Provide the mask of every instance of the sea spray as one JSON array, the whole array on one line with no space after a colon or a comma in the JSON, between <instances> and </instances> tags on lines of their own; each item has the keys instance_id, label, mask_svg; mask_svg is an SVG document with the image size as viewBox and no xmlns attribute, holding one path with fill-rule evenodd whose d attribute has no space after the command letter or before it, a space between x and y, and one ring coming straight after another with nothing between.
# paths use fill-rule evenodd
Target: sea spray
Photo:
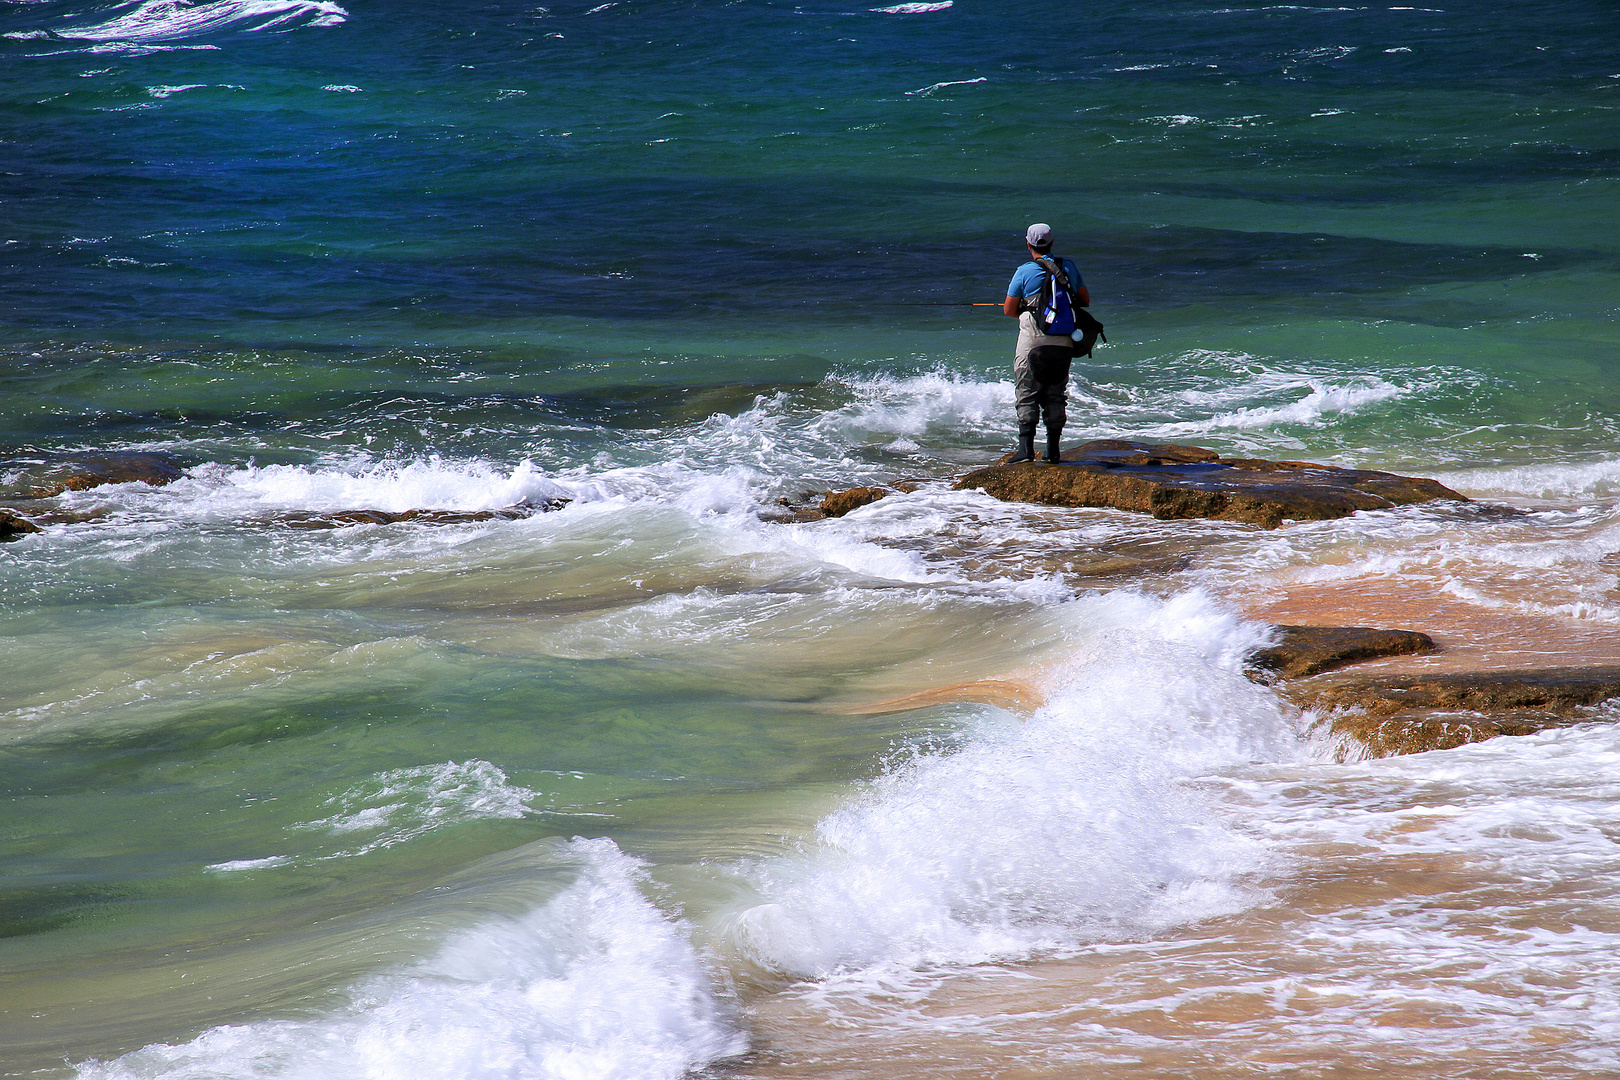
<instances>
[{"instance_id":1,"label":"sea spray","mask_svg":"<svg viewBox=\"0 0 1620 1080\"><path fill-rule=\"evenodd\" d=\"M1136 936L1239 909L1255 900L1245 883L1267 862L1266 848L1224 818L1192 782L1202 775L1250 762L1297 759L1303 751L1277 699L1240 675L1237 658L1258 639L1257 628L1233 620L1202 596L1186 595L1166 604L1118 593L1070 606L1077 658L1051 673L1051 697L1026 722L992 710L956 741L902 757L844 807L824 818L802 854L759 862L745 872L758 901L725 914L720 925L741 954L768 970L804 977L1017 959L1103 940Z\"/></svg>"}]
</instances>

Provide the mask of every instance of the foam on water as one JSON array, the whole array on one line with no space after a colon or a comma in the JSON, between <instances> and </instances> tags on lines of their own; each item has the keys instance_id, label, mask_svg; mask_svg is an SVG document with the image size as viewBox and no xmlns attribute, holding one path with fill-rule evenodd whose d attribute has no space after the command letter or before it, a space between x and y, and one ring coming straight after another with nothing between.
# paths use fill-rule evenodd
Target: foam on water
<instances>
[{"instance_id":1,"label":"foam on water","mask_svg":"<svg viewBox=\"0 0 1620 1080\"><path fill-rule=\"evenodd\" d=\"M257 31L284 31L303 26L332 26L346 21L349 12L330 0L219 0L191 4L185 0L137 0L114 9L118 14L103 22L85 26L56 27L54 31L58 37L98 41L149 44L175 41L228 30Z\"/></svg>"},{"instance_id":2,"label":"foam on water","mask_svg":"<svg viewBox=\"0 0 1620 1080\"><path fill-rule=\"evenodd\" d=\"M86 1080L201 1080L227 1076L242 1080L359 1080L385 1076L399 1080L672 1080L703 1064L740 1053L747 1047L680 924L667 918L639 891L642 869L608 840L573 840L564 851L578 864L578 880L526 915L490 920L450 937L432 957L415 966L367 980L352 989L346 1006L319 1019L266 1021L213 1028L188 1043L154 1045L112 1061L83 1063L77 1073Z\"/></svg>"},{"instance_id":3,"label":"foam on water","mask_svg":"<svg viewBox=\"0 0 1620 1080\"><path fill-rule=\"evenodd\" d=\"M1620 495L1620 459L1609 458L1578 464L1545 464L1489 469L1462 470L1444 473L1445 482L1457 490L1476 497L1503 497L1564 502L1574 499L1597 499L1611 500Z\"/></svg>"},{"instance_id":4,"label":"foam on water","mask_svg":"<svg viewBox=\"0 0 1620 1080\"><path fill-rule=\"evenodd\" d=\"M1277 367L1247 354L1195 350L1169 358L1164 364L1166 371L1192 371L1192 385L1165 386L1142 405L1183 415L1189 412L1203 415L1192 421L1161 421L1147 429L1155 437L1183 436L1204 431L1248 430L1288 425L1320 426L1335 414L1347 414L1371 404L1404 397L1427 388L1427 382L1410 382L1402 386L1376 375L1345 375L1341 377L1287 367ZM1144 410L1141 420L1152 419Z\"/></svg>"},{"instance_id":5,"label":"foam on water","mask_svg":"<svg viewBox=\"0 0 1620 1080\"><path fill-rule=\"evenodd\" d=\"M813 430L857 444L883 436L912 438L928 435L947 435L962 432L988 433L1006 428L1013 413L1015 390L1011 379L987 380L944 370L937 370L911 375L841 376L830 382L851 394L851 402L814 420Z\"/></svg>"},{"instance_id":6,"label":"foam on water","mask_svg":"<svg viewBox=\"0 0 1620 1080\"><path fill-rule=\"evenodd\" d=\"M961 470L961 446L998 447L1009 437L1015 392L1011 382L937 368L912 374L837 374L811 392L785 391L763 395L745 410L648 432L634 447L601 448L571 429L537 432L558 448L505 463L471 455L407 457L329 456L305 465L204 465L162 490L128 484L62 496L65 505L87 509L111 504L141 518L214 521L260 518L267 513L434 509L472 512L564 500L580 503L612 498L678 504L698 514L743 512L780 494L894 480L896 473L944 475ZM1190 438L1209 433L1253 435L1292 427L1318 427L1366 407L1418 392L1425 383L1398 384L1373 376L1328 378L1267 366L1242 355L1212 354L1173 366L1176 384L1144 392L1109 387L1095 390L1078 379L1071 387L1071 437ZM1165 420L1165 416L1204 413L1202 419ZM1214 365L1207 376L1180 370Z\"/></svg>"},{"instance_id":7,"label":"foam on water","mask_svg":"<svg viewBox=\"0 0 1620 1080\"><path fill-rule=\"evenodd\" d=\"M1266 850L1222 819L1189 782L1209 772L1256 760L1290 760L1303 752L1275 698L1240 675L1238 657L1258 640L1259 632L1195 593L1165 603L1124 593L1069 604L1075 659L1059 671L1050 701L1025 723L991 712L958 742L902 759L817 827L815 840L802 854L758 863L747 871L758 901L726 914L721 930L744 956L770 970L807 977L886 978L901 969L978 963L1076 947L1085 942L1144 934L1241 908L1255 899L1244 882L1267 862Z\"/></svg>"},{"instance_id":8,"label":"foam on water","mask_svg":"<svg viewBox=\"0 0 1620 1080\"><path fill-rule=\"evenodd\" d=\"M1427 372L1396 378L1370 374L1303 370L1240 353L1191 350L1143 366L1144 385L1087 382L1084 364L1076 365L1069 389L1069 436L1183 439L1212 436L1249 442L1262 435L1275 440L1291 427L1322 429L1381 403L1416 397L1467 378L1449 373ZM913 453L919 446L1004 441L1012 425L1015 391L1012 381L939 369L908 375L836 375L824 385L850 395L851 400L815 419L811 429L821 436L855 445L887 442L886 449Z\"/></svg>"},{"instance_id":9,"label":"foam on water","mask_svg":"<svg viewBox=\"0 0 1620 1080\"><path fill-rule=\"evenodd\" d=\"M1273 840L1308 860L1359 863L1370 878L1405 873L1434 886L1331 905L1290 932L1286 946L1312 955L1308 972L1289 979L1288 993L1312 1001L1312 1015L1297 1017L1273 1038L1293 1044L1330 1043L1350 1052L1445 1056L1518 1070L1513 1075L1542 1075L1532 1064L1539 1059L1549 1075L1612 1074L1620 1060L1620 934L1611 882L1620 870L1620 855L1613 838L1620 827L1620 732L1611 709L1606 722L1424 754L1314 768L1308 777L1287 769L1237 784L1246 798L1264 807L1258 818Z\"/></svg>"},{"instance_id":10,"label":"foam on water","mask_svg":"<svg viewBox=\"0 0 1620 1080\"><path fill-rule=\"evenodd\" d=\"M470 760L386 771L375 776L363 784L327 800L325 805L335 811L332 816L300 825L298 829L327 833L340 838L350 834L366 834L363 844L340 855L363 855L378 849L405 843L440 827L466 821L524 817L537 793L509 783L503 771L487 761Z\"/></svg>"}]
</instances>

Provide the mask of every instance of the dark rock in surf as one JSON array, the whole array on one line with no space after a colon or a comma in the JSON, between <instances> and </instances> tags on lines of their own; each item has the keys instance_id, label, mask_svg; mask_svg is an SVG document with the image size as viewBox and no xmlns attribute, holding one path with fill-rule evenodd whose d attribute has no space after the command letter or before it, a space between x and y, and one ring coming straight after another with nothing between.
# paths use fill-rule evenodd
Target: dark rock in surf
<instances>
[{"instance_id":1,"label":"dark rock in surf","mask_svg":"<svg viewBox=\"0 0 1620 1080\"><path fill-rule=\"evenodd\" d=\"M1414 631L1363 627L1300 626L1283 625L1274 627L1278 643L1254 651L1246 659L1252 675L1262 681L1307 677L1363 660L1431 651L1436 646L1428 635Z\"/></svg>"},{"instance_id":2,"label":"dark rock in surf","mask_svg":"<svg viewBox=\"0 0 1620 1080\"><path fill-rule=\"evenodd\" d=\"M779 498L773 507L762 508L760 516L766 520L777 523L805 523L844 516L854 510L895 493L912 493L929 484L940 484L939 480L923 478L907 478L888 485L860 486L836 492L806 492L798 502L785 498Z\"/></svg>"},{"instance_id":3,"label":"dark rock in surf","mask_svg":"<svg viewBox=\"0 0 1620 1080\"><path fill-rule=\"evenodd\" d=\"M434 525L444 525L517 520L560 509L572 500L560 498L537 503L524 503L493 510L471 511L433 510L416 509L400 512L365 509L324 513L294 513L280 516L275 522L294 529L319 530L343 528L361 525L387 525L407 522Z\"/></svg>"},{"instance_id":4,"label":"dark rock in surf","mask_svg":"<svg viewBox=\"0 0 1620 1080\"><path fill-rule=\"evenodd\" d=\"M1388 756L1451 748L1503 735L1524 735L1589 719L1592 707L1620 696L1620 666L1525 670L1405 674L1337 675L1288 685L1282 692L1300 706L1325 713L1323 722L1334 736L1361 744L1371 756Z\"/></svg>"},{"instance_id":5,"label":"dark rock in surf","mask_svg":"<svg viewBox=\"0 0 1620 1080\"><path fill-rule=\"evenodd\" d=\"M1059 506L1108 507L1150 514L1159 519L1199 518L1240 522L1276 529L1283 521L1333 520L1361 510L1382 509L1437 500L1469 502L1465 497L1433 480L1302 462L1220 457L1216 452L1200 447L1098 439L1063 453L1057 465L1042 462L1002 463L968 473L954 484L956 490L978 489L1003 500Z\"/></svg>"},{"instance_id":6,"label":"dark rock in surf","mask_svg":"<svg viewBox=\"0 0 1620 1080\"><path fill-rule=\"evenodd\" d=\"M16 539L23 535L42 531L39 526L21 515L7 509L0 508L0 543Z\"/></svg>"},{"instance_id":7,"label":"dark rock in surf","mask_svg":"<svg viewBox=\"0 0 1620 1080\"><path fill-rule=\"evenodd\" d=\"M131 451L76 454L11 454L0 456L0 497L32 499L50 498L68 491L86 490L108 484L141 482L154 486L165 485L181 478L185 474L178 461L163 453Z\"/></svg>"},{"instance_id":8,"label":"dark rock in surf","mask_svg":"<svg viewBox=\"0 0 1620 1080\"><path fill-rule=\"evenodd\" d=\"M819 508L825 517L841 517L853 510L881 499L894 492L893 488L870 486L854 487L841 492L830 492L822 499Z\"/></svg>"}]
</instances>

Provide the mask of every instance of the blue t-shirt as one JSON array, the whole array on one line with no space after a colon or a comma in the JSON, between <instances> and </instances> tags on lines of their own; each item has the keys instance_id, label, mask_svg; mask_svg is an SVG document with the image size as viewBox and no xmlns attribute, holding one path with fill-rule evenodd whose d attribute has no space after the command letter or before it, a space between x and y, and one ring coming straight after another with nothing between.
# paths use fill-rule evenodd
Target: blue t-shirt
<instances>
[{"instance_id":1,"label":"blue t-shirt","mask_svg":"<svg viewBox=\"0 0 1620 1080\"><path fill-rule=\"evenodd\" d=\"M1024 263L1016 270L1008 287L1006 295L1030 299L1038 297L1046 275L1046 270L1037 263L1032 260ZM1075 263L1066 257L1060 257L1062 267L1068 276L1072 288L1077 291L1084 285L1082 278Z\"/></svg>"}]
</instances>

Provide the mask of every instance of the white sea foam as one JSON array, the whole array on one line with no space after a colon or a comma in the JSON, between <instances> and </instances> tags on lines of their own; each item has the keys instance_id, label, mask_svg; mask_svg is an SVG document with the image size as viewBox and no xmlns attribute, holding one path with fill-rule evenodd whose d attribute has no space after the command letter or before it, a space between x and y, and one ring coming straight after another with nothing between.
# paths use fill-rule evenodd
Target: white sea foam
<instances>
[{"instance_id":1,"label":"white sea foam","mask_svg":"<svg viewBox=\"0 0 1620 1080\"><path fill-rule=\"evenodd\" d=\"M567 483L552 478L527 460L506 468L479 461L448 461L435 457L409 461L377 461L369 459L307 466L204 467L161 489L149 490L144 484L120 485L76 497L81 501L110 502L148 511L155 509L182 519L240 518L285 511L332 512L365 508L394 513L415 509L440 509L471 512L553 500L602 497L602 490L588 481Z\"/></svg>"},{"instance_id":2,"label":"white sea foam","mask_svg":"<svg viewBox=\"0 0 1620 1080\"><path fill-rule=\"evenodd\" d=\"M1192 421L1160 423L1147 431L1154 436L1170 436L1225 429L1250 430L1289 424L1320 426L1333 414L1350 414L1368 405L1407 396L1412 390L1372 375L1339 380L1308 373L1284 370L1262 369L1237 385L1223 383L1207 388L1186 389L1172 392L1170 398L1194 410L1210 410L1209 416ZM1261 402L1230 408L1235 402L1262 398ZM1263 399L1292 398L1275 405Z\"/></svg>"},{"instance_id":3,"label":"white sea foam","mask_svg":"<svg viewBox=\"0 0 1620 1080\"><path fill-rule=\"evenodd\" d=\"M1295 591L1330 584L1341 592L1347 584L1363 580L1375 594L1387 591L1392 583L1406 582L1419 592L1434 590L1486 611L1532 615L1588 624L1620 622L1615 590L1620 581L1610 556L1620 547L1620 509L1609 499L1584 508L1558 507L1525 514L1477 516L1470 508L1446 504L1381 513L1361 513L1330 523L1302 523L1262 544L1243 544L1207 554L1198 572L1215 590L1264 587L1263 581ZM1456 476L1441 474L1442 482L1456 484Z\"/></svg>"},{"instance_id":4,"label":"white sea foam","mask_svg":"<svg viewBox=\"0 0 1620 1080\"><path fill-rule=\"evenodd\" d=\"M1612 838L1620 828L1620 731L1612 710L1602 723L1423 754L1261 774L1239 786L1277 844L1302 852L1318 880L1341 874L1376 884L1371 899L1356 885L1334 904L1313 899L1311 917L1276 922L1288 997L1312 1002L1308 1015L1293 1015L1274 1037L1291 1045L1332 1044L1335 1054L1364 1054L1378 1045L1476 1061L1481 1053L1505 1054L1503 1076L1522 1068L1524 1048L1535 1042L1547 1075L1611 1075L1620 1063L1620 937L1613 920L1612 882L1620 871L1620 851ZM1393 886L1403 878L1422 884L1416 892Z\"/></svg>"},{"instance_id":5,"label":"white sea foam","mask_svg":"<svg viewBox=\"0 0 1620 1080\"><path fill-rule=\"evenodd\" d=\"M652 433L627 453L590 455L570 447L572 459L505 463L435 456L421 459L335 458L311 465L203 466L163 489L124 484L62 496L68 505L122 508L132 514L170 519L220 521L294 512L446 510L472 512L568 500L577 506L606 499L673 504L696 515L748 513L777 494L892 480L897 468L937 472L958 468L962 443L998 444L1007 438L1015 398L1012 382L937 369L904 375L838 374L809 394L785 391L764 396L738 414L717 413L699 422ZM1071 435L1188 438L1211 432L1252 433L1290 425L1310 427L1419 390L1370 376L1337 378L1272 368L1238 355L1190 354L1177 358L1178 384L1149 395L1095 392L1080 380L1071 385ZM870 456L875 448L916 461L914 466Z\"/></svg>"},{"instance_id":6,"label":"white sea foam","mask_svg":"<svg viewBox=\"0 0 1620 1080\"><path fill-rule=\"evenodd\" d=\"M1076 658L1059 676L1051 699L1026 724L993 712L961 742L897 764L852 802L820 822L814 845L802 855L761 862L750 871L759 900L721 918L721 929L744 955L772 970L814 977L987 961L1071 948L1089 941L1138 935L1240 908L1254 900L1243 881L1266 862L1266 850L1225 822L1189 780L1246 761L1297 758L1299 745L1275 698L1240 675L1237 657L1258 640L1258 632L1196 594L1165 602L1116 594L1070 605Z\"/></svg>"},{"instance_id":7,"label":"white sea foam","mask_svg":"<svg viewBox=\"0 0 1620 1080\"><path fill-rule=\"evenodd\" d=\"M1516 497L1554 501L1587 498L1608 500L1620 495L1620 459L1611 458L1577 464L1537 465L1455 471L1443 474L1444 482L1463 493L1478 496Z\"/></svg>"},{"instance_id":8,"label":"white sea foam","mask_svg":"<svg viewBox=\"0 0 1620 1080\"><path fill-rule=\"evenodd\" d=\"M846 376L838 380L851 395L852 401L813 420L812 429L858 445L876 436L886 438L965 432L986 432L1007 428L1016 392L1010 379L984 380L941 370L909 375Z\"/></svg>"},{"instance_id":9,"label":"white sea foam","mask_svg":"<svg viewBox=\"0 0 1620 1080\"><path fill-rule=\"evenodd\" d=\"M954 0L939 0L939 2L925 3L926 2L905 3L870 10L876 13L903 14L917 14L937 12L951 8Z\"/></svg>"},{"instance_id":10,"label":"white sea foam","mask_svg":"<svg viewBox=\"0 0 1620 1080\"><path fill-rule=\"evenodd\" d=\"M971 79L939 82L919 89L906 92L907 96L929 96L935 91L946 87L972 85L987 82L987 77L979 77Z\"/></svg>"},{"instance_id":11,"label":"white sea foam","mask_svg":"<svg viewBox=\"0 0 1620 1080\"><path fill-rule=\"evenodd\" d=\"M537 793L509 783L505 773L491 763L477 759L385 771L354 788L328 800L326 806L335 811L331 816L297 826L301 830L325 832L340 837L350 834L363 834L364 841L358 848L338 853L344 856L358 856L412 840L440 827L466 821L524 817Z\"/></svg>"},{"instance_id":12,"label":"white sea foam","mask_svg":"<svg viewBox=\"0 0 1620 1080\"><path fill-rule=\"evenodd\" d=\"M216 0L194 4L183 0L138 0L114 10L121 12L105 22L87 26L61 26L54 29L59 37L99 41L149 44L173 41L228 30L261 31L283 31L305 26L330 26L344 22L349 14L332 0Z\"/></svg>"},{"instance_id":13,"label":"white sea foam","mask_svg":"<svg viewBox=\"0 0 1620 1080\"><path fill-rule=\"evenodd\" d=\"M206 88L207 84L184 84L182 85L160 85L147 87L145 92L151 97L161 99L168 98L180 93L191 90Z\"/></svg>"},{"instance_id":14,"label":"white sea foam","mask_svg":"<svg viewBox=\"0 0 1620 1080\"><path fill-rule=\"evenodd\" d=\"M289 864L293 860L288 856L270 856L254 859L233 860L209 865L205 867L205 871L211 873L233 873L273 868Z\"/></svg>"},{"instance_id":15,"label":"white sea foam","mask_svg":"<svg viewBox=\"0 0 1620 1080\"><path fill-rule=\"evenodd\" d=\"M578 878L548 902L521 916L492 919L449 938L433 957L413 967L367 980L353 989L347 1006L321 1019L268 1021L217 1027L182 1045L153 1045L115 1060L83 1063L77 1073L86 1080L350 1080L388 1077L397 1080L675 1080L696 1067L743 1052L747 1044L714 991L682 925L666 918L639 892L640 866L605 839L573 841L565 852L578 863Z\"/></svg>"}]
</instances>

